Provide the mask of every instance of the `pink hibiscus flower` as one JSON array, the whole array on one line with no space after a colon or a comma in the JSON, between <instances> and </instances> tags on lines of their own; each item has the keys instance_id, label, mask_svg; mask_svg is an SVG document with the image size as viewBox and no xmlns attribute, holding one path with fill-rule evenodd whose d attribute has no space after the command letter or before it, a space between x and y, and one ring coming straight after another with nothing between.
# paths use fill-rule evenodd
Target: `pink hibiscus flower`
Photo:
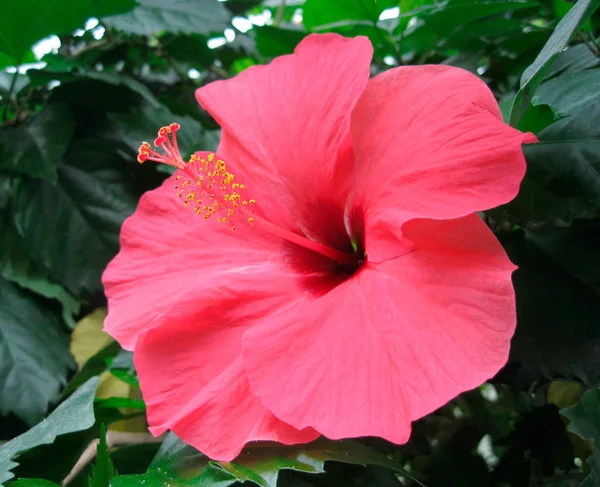
<instances>
[{"instance_id":1,"label":"pink hibiscus flower","mask_svg":"<svg viewBox=\"0 0 600 487\"><path fill-rule=\"evenodd\" d=\"M510 273L515 269L489 229L474 212L504 204L516 195L525 170L522 143L535 140L504 124L497 104L485 84L468 72L448 66L399 67L369 79L372 47L366 38L348 39L331 34L307 36L292 55L276 58L270 65L252 67L232 79L212 83L196 91L198 101L223 128L217 155L199 152L187 163L180 158L176 137L177 124L161 129L154 152L147 143L140 148L140 160L158 160L178 167L175 178L143 196L135 213L122 227L121 250L102 276L110 305L105 330L133 352L152 434L171 430L213 459L232 460L248 441L273 440L287 444L309 442L321 434L333 439L371 435L402 444L410 437L411 422L437 409L458 394L481 384L505 364L515 325L515 302Z\"/></svg>"}]
</instances>

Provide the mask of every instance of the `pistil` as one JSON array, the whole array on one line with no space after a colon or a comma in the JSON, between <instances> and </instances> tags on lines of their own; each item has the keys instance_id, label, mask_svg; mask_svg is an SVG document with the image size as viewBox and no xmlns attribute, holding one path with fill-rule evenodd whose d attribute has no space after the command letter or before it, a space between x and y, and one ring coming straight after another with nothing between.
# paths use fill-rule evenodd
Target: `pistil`
<instances>
[{"instance_id":1,"label":"pistil","mask_svg":"<svg viewBox=\"0 0 600 487\"><path fill-rule=\"evenodd\" d=\"M152 161L170 165L181 171L172 177L177 183L174 188L185 206L193 205L195 212L207 220L215 214L218 223L228 223L236 214L243 215L246 224L303 247L349 267L356 266L358 261L355 254L340 251L276 225L254 214L255 200L244 197L245 184L235 181L235 175L228 171L225 161L213 153L192 155L187 163L180 154L176 136L179 124L173 123L160 129L154 143L155 147L162 149L163 154L153 149L148 142L143 142L138 151L138 162ZM235 225L232 230L236 230Z\"/></svg>"}]
</instances>

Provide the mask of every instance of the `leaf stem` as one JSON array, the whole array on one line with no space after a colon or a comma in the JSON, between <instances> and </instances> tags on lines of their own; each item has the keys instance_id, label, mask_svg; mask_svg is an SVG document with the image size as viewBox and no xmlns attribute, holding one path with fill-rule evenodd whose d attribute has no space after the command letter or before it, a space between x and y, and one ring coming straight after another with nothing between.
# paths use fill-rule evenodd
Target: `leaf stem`
<instances>
[{"instance_id":1,"label":"leaf stem","mask_svg":"<svg viewBox=\"0 0 600 487\"><path fill-rule=\"evenodd\" d=\"M19 70L18 72L19 64L15 68L15 72L10 85L9 89L4 106L3 115L3 122L6 123L8 118L8 111L10 104L13 92L16 85L16 82L19 75Z\"/></svg>"},{"instance_id":2,"label":"leaf stem","mask_svg":"<svg viewBox=\"0 0 600 487\"><path fill-rule=\"evenodd\" d=\"M277 10L274 21L273 23L275 27L279 27L283 18L284 13L286 5L286 0L281 0L281 2Z\"/></svg>"}]
</instances>

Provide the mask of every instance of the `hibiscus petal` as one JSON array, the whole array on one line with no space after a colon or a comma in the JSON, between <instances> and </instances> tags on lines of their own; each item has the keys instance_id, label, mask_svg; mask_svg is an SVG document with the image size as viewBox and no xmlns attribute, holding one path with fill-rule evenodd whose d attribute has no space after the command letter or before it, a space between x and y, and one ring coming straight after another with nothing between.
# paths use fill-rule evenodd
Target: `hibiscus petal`
<instances>
[{"instance_id":1,"label":"hibiscus petal","mask_svg":"<svg viewBox=\"0 0 600 487\"><path fill-rule=\"evenodd\" d=\"M152 329L139 337L134 356L143 395L147 405L147 414L150 430L154 435L160 435L169 428L181 438L213 459L228 461L236 457L247 442L262 440L272 440L287 444L303 443L314 440L319 435L313 429L299 431L274 417L252 393L243 371L241 359L241 336L251 321L249 312L242 320L237 309L248 310L252 303L243 301L239 303L232 300L214 306L202 312L202 319L193 315L177 323Z\"/></svg>"},{"instance_id":2,"label":"hibiscus petal","mask_svg":"<svg viewBox=\"0 0 600 487\"><path fill-rule=\"evenodd\" d=\"M352 212L362 211L367 252L371 260L381 261L395 256L384 233L400 234L399 229L403 222L416 217L447 219L459 217L508 202L516 196L525 171L522 143L535 141L534 137L522 133L503 123L498 106L491 92L481 80L464 70L445 66L416 66L396 68L376 76L370 81L352 116L352 135L357 163L354 186L349 207Z\"/></svg>"},{"instance_id":3,"label":"hibiscus petal","mask_svg":"<svg viewBox=\"0 0 600 487\"><path fill-rule=\"evenodd\" d=\"M322 286L323 277L328 274L328 269L316 255L296 246L291 246L277 238L252 228L245 221L232 232L231 225L203 219L190 208L185 208L173 188L174 182L168 179L160 188L144 195L135 213L124 223L121 233L121 250L104 272L103 281L109 304L109 312L104 329L125 348L132 351L140 333L165 322L176 322L192 310L199 311L207 304L234 296L253 297L269 309L275 309L283 302L302 294L313 293Z\"/></svg>"},{"instance_id":4,"label":"hibiscus petal","mask_svg":"<svg viewBox=\"0 0 600 487\"><path fill-rule=\"evenodd\" d=\"M414 220L406 224L405 233L414 246L412 251L392 260L376 264L368 263L347 281L294 315L270 320L245 332L243 340L243 360L253 391L276 416L297 428L312 427L332 439L369 435L380 436L397 443L406 441L410 432L410 422L431 412L462 392L477 386L495 374L506 361L516 319L511 273L514 268L493 235L475 214L452 221Z\"/></svg>"},{"instance_id":5,"label":"hibiscus petal","mask_svg":"<svg viewBox=\"0 0 600 487\"><path fill-rule=\"evenodd\" d=\"M350 115L369 79L372 46L366 37L347 39L335 34L309 35L296 48L295 54L278 58L268 65L251 67L232 79L214 82L197 90L196 96L200 104L213 116L223 129L219 152L230 161L235 162L237 170L248 186L247 193L257 200L257 211L264 210L271 222L294 229L299 220L302 232L326 244L339 247L349 243L344 237L343 211L354 163L349 136Z\"/></svg>"}]
</instances>

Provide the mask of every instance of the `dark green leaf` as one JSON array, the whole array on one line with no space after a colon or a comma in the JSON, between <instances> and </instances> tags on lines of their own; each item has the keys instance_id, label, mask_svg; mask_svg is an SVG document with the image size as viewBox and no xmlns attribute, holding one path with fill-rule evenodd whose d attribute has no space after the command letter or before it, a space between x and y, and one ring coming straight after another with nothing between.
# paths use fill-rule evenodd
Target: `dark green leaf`
<instances>
[{"instance_id":1,"label":"dark green leaf","mask_svg":"<svg viewBox=\"0 0 600 487\"><path fill-rule=\"evenodd\" d=\"M510 121L511 125L516 126L523 115L537 88L549 72L553 64L577 32L582 24L596 9L600 4L600 0L578 0L571 10L559 23L548 41L533 63L526 69L521 78L520 89L515 99L511 112ZM544 103L552 104L544 101L539 102Z\"/></svg>"},{"instance_id":2,"label":"dark green leaf","mask_svg":"<svg viewBox=\"0 0 600 487\"><path fill-rule=\"evenodd\" d=\"M29 424L39 421L47 409L49 402L57 399L60 387L66 383L66 376L69 369L74 367L74 362L69 352L67 335L62 332L59 320L48 307L46 301L0 278L0 413L5 414L12 411Z\"/></svg>"},{"instance_id":3,"label":"dark green leaf","mask_svg":"<svg viewBox=\"0 0 600 487\"><path fill-rule=\"evenodd\" d=\"M192 476L188 479L181 479L173 476L168 473L160 471L152 471L145 474L129 475L124 475L114 478L110 483L110 487L138 487L145 484L149 487L227 487L237 483L236 477L219 468L211 466L198 475Z\"/></svg>"},{"instance_id":4,"label":"dark green leaf","mask_svg":"<svg viewBox=\"0 0 600 487\"><path fill-rule=\"evenodd\" d=\"M584 393L581 397L579 402L573 406L561 410L561 414L570 419L568 430L584 439L593 440L593 455L587 460L591 470L589 475L580 486L583 487L595 487L599 485L600 477L600 389L593 389Z\"/></svg>"},{"instance_id":5,"label":"dark green leaf","mask_svg":"<svg viewBox=\"0 0 600 487\"><path fill-rule=\"evenodd\" d=\"M98 383L99 378L93 378L87 382L65 401L45 419L40 423L25 433L17 437L0 447L0 484L12 478L11 470L18 465L13 459L20 453L40 445L51 444L57 436L84 430L90 428L94 423L93 401Z\"/></svg>"},{"instance_id":6,"label":"dark green leaf","mask_svg":"<svg viewBox=\"0 0 600 487\"><path fill-rule=\"evenodd\" d=\"M519 122L518 129L524 132L530 132L537 134L550 125L555 121L556 117L553 111L549 105L530 105L522 118Z\"/></svg>"},{"instance_id":7,"label":"dark green leaf","mask_svg":"<svg viewBox=\"0 0 600 487\"><path fill-rule=\"evenodd\" d=\"M127 145L136 152L142 142L146 140L152 143L160 127L175 122L180 124L181 128L177 133L178 145L184 157L190 155L199 150L216 150L219 138L209 131L204 130L198 121L186 115L175 115L162 105L160 108L144 107L134 110L128 113L114 113L108 115L122 130L121 136Z\"/></svg>"},{"instance_id":8,"label":"dark green leaf","mask_svg":"<svg viewBox=\"0 0 600 487\"><path fill-rule=\"evenodd\" d=\"M103 423L100 429L99 441L97 447L96 461L92 469L92 474L89 483L89 487L109 487L109 483L112 478L116 477L117 473L115 470L108 448L106 437L106 428Z\"/></svg>"},{"instance_id":9,"label":"dark green leaf","mask_svg":"<svg viewBox=\"0 0 600 487\"><path fill-rule=\"evenodd\" d=\"M23 478L25 479L20 479L16 481L11 481L8 485L7 483L7 487L60 487L60 485L54 482L42 479L37 479Z\"/></svg>"},{"instance_id":10,"label":"dark green leaf","mask_svg":"<svg viewBox=\"0 0 600 487\"><path fill-rule=\"evenodd\" d=\"M108 72L86 71L75 76L74 80L84 78L96 80L116 86L123 85L139 95L153 106L158 107L159 103L149 89L143 84L128 76L116 73Z\"/></svg>"},{"instance_id":11,"label":"dark green leaf","mask_svg":"<svg viewBox=\"0 0 600 487\"><path fill-rule=\"evenodd\" d=\"M207 67L211 65L215 58L215 54L214 50L209 49L207 43L207 38L201 35L180 35L178 36L165 36L166 39L161 38L162 45L168 54L174 59L183 63L187 63L191 67L198 69L202 67Z\"/></svg>"},{"instance_id":12,"label":"dark green leaf","mask_svg":"<svg viewBox=\"0 0 600 487\"><path fill-rule=\"evenodd\" d=\"M268 57L274 57L292 53L297 44L306 36L306 33L297 29L287 29L271 26L255 27L256 35L256 46L261 55Z\"/></svg>"},{"instance_id":13,"label":"dark green leaf","mask_svg":"<svg viewBox=\"0 0 600 487\"><path fill-rule=\"evenodd\" d=\"M571 275L600 295L600 252L600 220L575 220L567 227L552 228L540 233L530 232L528 235L530 239L534 243L559 264Z\"/></svg>"},{"instance_id":14,"label":"dark green leaf","mask_svg":"<svg viewBox=\"0 0 600 487\"><path fill-rule=\"evenodd\" d=\"M560 410L562 414L571 420L568 430L585 439L593 440L595 447L600 448L600 389L595 388L585 392L581 397L578 403L570 407Z\"/></svg>"},{"instance_id":15,"label":"dark green leaf","mask_svg":"<svg viewBox=\"0 0 600 487\"><path fill-rule=\"evenodd\" d=\"M49 281L49 271L31 259L25 250L24 240L18 232L8 212L4 212L4 218L0 215L0 226L3 230L0 234L0 275L8 280L16 283L20 286L35 292L47 298L56 299L61 303L63 312L63 319L72 328L76 325L73 316L80 311L80 303L76 300L61 286Z\"/></svg>"},{"instance_id":16,"label":"dark green leaf","mask_svg":"<svg viewBox=\"0 0 600 487\"><path fill-rule=\"evenodd\" d=\"M48 106L38 114L26 128L5 128L0 130L0 169L16 173L20 173L55 181L57 177L56 170L62 163L74 130L74 121L68 107L57 104Z\"/></svg>"},{"instance_id":17,"label":"dark green leaf","mask_svg":"<svg viewBox=\"0 0 600 487\"><path fill-rule=\"evenodd\" d=\"M93 377L98 376L108 369L110 361L118 354L121 349L118 343L112 342L97 353L88 360L67 386L63 394L63 395L71 393L88 380Z\"/></svg>"},{"instance_id":18,"label":"dark green leaf","mask_svg":"<svg viewBox=\"0 0 600 487\"><path fill-rule=\"evenodd\" d=\"M580 72L600 65L600 58L592 53L588 46L584 44L578 44L568 48L566 51L564 51L553 65L552 68L548 74L548 78L563 74L571 74Z\"/></svg>"},{"instance_id":19,"label":"dark green leaf","mask_svg":"<svg viewBox=\"0 0 600 487\"><path fill-rule=\"evenodd\" d=\"M566 74L552 79L542 84L538 89L533 98L534 105L545 104L550 106L559 114L564 116L571 115L577 115L581 112L588 111L593 103L600 103L600 69L594 69L572 74Z\"/></svg>"},{"instance_id":20,"label":"dark green leaf","mask_svg":"<svg viewBox=\"0 0 600 487\"><path fill-rule=\"evenodd\" d=\"M121 447L111 452L111 456L116 470L122 475L127 474L140 474L145 473L153 458L155 457L160 446L159 441L150 443L142 443Z\"/></svg>"},{"instance_id":21,"label":"dark green leaf","mask_svg":"<svg viewBox=\"0 0 600 487\"><path fill-rule=\"evenodd\" d=\"M115 153L106 151L105 143L97 140L77 140L72 146L59 170L58 184L50 184L44 181L23 180L17 189L15 218L19 232L23 235L28 253L52 272L51 276L77 296L86 291L92 292L100 288L100 276L106 265L118 249L118 238L121 224L125 218L132 213L137 200L129 189L126 163Z\"/></svg>"},{"instance_id":22,"label":"dark green leaf","mask_svg":"<svg viewBox=\"0 0 600 487\"><path fill-rule=\"evenodd\" d=\"M249 481L263 487L276 487L280 470L290 470L311 473L323 473L326 460L359 465L379 465L406 475L401 465L373 449L355 441L333 441L321 439L309 444L290 447L265 443L256 443L245 448L233 462L213 462L206 457L171 434L166 438L147 474L116 478L110 487L128 487L145 480L148 485L157 486L191 486L216 485L223 487L233 484L236 480L244 482Z\"/></svg>"},{"instance_id":23,"label":"dark green leaf","mask_svg":"<svg viewBox=\"0 0 600 487\"><path fill-rule=\"evenodd\" d=\"M111 375L112 375L123 382L131 386L139 387L139 382L137 378L129 372L125 370L111 368L110 371Z\"/></svg>"},{"instance_id":24,"label":"dark green leaf","mask_svg":"<svg viewBox=\"0 0 600 487\"><path fill-rule=\"evenodd\" d=\"M420 14L424 19L426 24L430 25L440 37L448 34L456 28L481 19L495 15L532 7L536 6L536 2L525 0L447 0L443 2L436 2L432 5L426 6L420 10Z\"/></svg>"},{"instance_id":25,"label":"dark green leaf","mask_svg":"<svg viewBox=\"0 0 600 487\"><path fill-rule=\"evenodd\" d=\"M212 32L221 33L226 27L230 18L230 14L222 4L216 0L140 0L139 4L132 12L122 15L107 17L103 19L104 23L110 27L123 32L135 34L151 36L161 32L191 34L208 34Z\"/></svg>"},{"instance_id":26,"label":"dark green leaf","mask_svg":"<svg viewBox=\"0 0 600 487\"><path fill-rule=\"evenodd\" d=\"M10 91L10 87L13 82L13 78L17 75L17 79L14 83L12 94L13 99L16 94L29 85L29 79L27 75L16 73L9 73L4 71L0 71L0 94L4 95Z\"/></svg>"},{"instance_id":27,"label":"dark green leaf","mask_svg":"<svg viewBox=\"0 0 600 487\"><path fill-rule=\"evenodd\" d=\"M499 38L511 34L522 32L524 26L521 20L499 17L493 17L489 19L462 25L451 34L444 44L444 47L451 47L466 50L466 49L473 50L473 43L480 43L482 38L488 39Z\"/></svg>"},{"instance_id":28,"label":"dark green leaf","mask_svg":"<svg viewBox=\"0 0 600 487\"><path fill-rule=\"evenodd\" d=\"M567 225L575 218L600 218L600 200L597 196L600 192L600 103L597 103L576 114L558 121L539 133L540 143L525 146L524 150L527 162L527 172L519 194L512 202L489 212L493 218L503 223L516 224L530 229L537 230L553 225Z\"/></svg>"},{"instance_id":29,"label":"dark green leaf","mask_svg":"<svg viewBox=\"0 0 600 487\"><path fill-rule=\"evenodd\" d=\"M532 239L519 232L503 239L510 258L520 268L512 275L517 299L517 329L511 344L511 362L521 364L520 376L525 381L537 380L541 377L552 379L557 376L576 379L594 385L600 378L600 355L596 352L600 346L600 329L597 318L600 314L600 296L571 275L537 246Z\"/></svg>"},{"instance_id":30,"label":"dark green leaf","mask_svg":"<svg viewBox=\"0 0 600 487\"><path fill-rule=\"evenodd\" d=\"M571 445L558 409L554 404L546 404L525 413L517 420L513 431L499 442L505 449L499 464L495 470L495 478L499 483L495 485L525 486L534 484L536 478L541 478L552 475L555 471L568 471L572 467L574 458ZM548 487L546 483L539 483L540 486Z\"/></svg>"},{"instance_id":31,"label":"dark green leaf","mask_svg":"<svg viewBox=\"0 0 600 487\"><path fill-rule=\"evenodd\" d=\"M89 17L100 17L129 11L135 4L135 0L28 0L24 2L20 0L3 0L0 4L0 50L14 59L17 63L21 63L25 55L36 41L53 34L67 34L82 26Z\"/></svg>"},{"instance_id":32,"label":"dark green leaf","mask_svg":"<svg viewBox=\"0 0 600 487\"><path fill-rule=\"evenodd\" d=\"M85 82L92 80L96 81L117 87L124 87L136 93L153 107L157 107L160 105L148 87L127 75L111 72L104 71L84 70L79 69L72 72L70 67L68 70L56 72L49 70L29 70L28 73L32 84L36 86L43 86L52 81L58 81L62 84L61 88L74 92L74 94L84 94L94 96L98 95L97 90L91 89L86 89ZM68 99L65 101L69 102L72 100ZM107 100L101 100L103 103Z\"/></svg>"}]
</instances>

